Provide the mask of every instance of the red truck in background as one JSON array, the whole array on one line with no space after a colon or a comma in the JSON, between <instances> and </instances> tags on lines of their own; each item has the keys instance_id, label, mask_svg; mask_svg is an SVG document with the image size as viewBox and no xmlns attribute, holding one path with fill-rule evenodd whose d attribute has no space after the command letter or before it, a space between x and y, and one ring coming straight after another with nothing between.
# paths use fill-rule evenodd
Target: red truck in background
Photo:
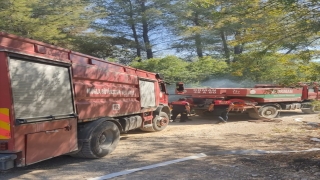
<instances>
[{"instance_id":1,"label":"red truck in background","mask_svg":"<svg viewBox=\"0 0 320 180\"><path fill-rule=\"evenodd\" d=\"M278 116L280 110L295 110L300 109L305 113L316 113L312 100L319 100L319 87L318 83L299 83L293 87L286 87L278 85L268 84L258 84L253 88L184 88L184 83L180 82L176 84L176 94L183 95L188 99L191 105L191 109L198 115L202 115L219 114L223 111L236 112L247 112L250 117L255 119L264 118L274 118ZM214 101L214 110L210 112L208 110Z\"/></svg>"},{"instance_id":2,"label":"red truck in background","mask_svg":"<svg viewBox=\"0 0 320 180\"><path fill-rule=\"evenodd\" d=\"M168 105L168 95L165 82L162 75L145 71L130 67L104 61L100 59L40 42L0 32L0 170L5 170L15 167L21 167L64 154L69 154L73 156L87 158L100 158L112 152L118 144L120 133L139 128L145 131L160 131L166 128L169 122L170 112Z\"/></svg>"}]
</instances>

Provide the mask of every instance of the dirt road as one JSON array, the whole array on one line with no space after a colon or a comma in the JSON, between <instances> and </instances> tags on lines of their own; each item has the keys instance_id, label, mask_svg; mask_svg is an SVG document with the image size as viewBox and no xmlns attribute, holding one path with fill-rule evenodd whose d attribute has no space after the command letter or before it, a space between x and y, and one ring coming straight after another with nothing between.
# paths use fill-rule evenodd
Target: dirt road
<instances>
[{"instance_id":1,"label":"dirt road","mask_svg":"<svg viewBox=\"0 0 320 180\"><path fill-rule=\"evenodd\" d=\"M297 151L320 148L320 143L309 138L320 138L318 123L320 123L318 115L307 115L299 113L282 113L282 117L269 122L255 121L250 122L247 116L242 114L230 115L229 123L221 123L217 120L198 117L192 117L192 121L185 123L171 123L165 131L154 133L145 133L138 131L130 132L121 136L121 140L117 148L111 155L101 159L90 160L73 158L65 156L55 158L23 168L19 168L0 173L0 179L21 179L25 180L50 179L87 179L99 177L112 173L133 169L203 153L206 157L190 160L116 177L112 179L146 180L151 179L202 179L206 180L217 179L285 179L297 179L301 180L314 179L320 179L320 151L292 153L287 151ZM286 154L273 151L284 151Z\"/></svg>"}]
</instances>

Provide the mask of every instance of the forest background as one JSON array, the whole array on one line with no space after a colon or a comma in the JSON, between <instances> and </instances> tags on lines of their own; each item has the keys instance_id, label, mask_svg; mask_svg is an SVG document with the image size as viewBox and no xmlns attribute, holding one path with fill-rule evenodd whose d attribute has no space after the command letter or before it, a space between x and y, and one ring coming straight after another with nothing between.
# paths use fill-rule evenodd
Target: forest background
<instances>
[{"instance_id":1,"label":"forest background","mask_svg":"<svg viewBox=\"0 0 320 180\"><path fill-rule=\"evenodd\" d=\"M105 60L120 63L149 71L162 73L168 82L182 81L188 83L199 83L214 79L231 80L239 84L243 82L266 83L279 83L290 84L300 82L320 81L320 43L320 2L316 0L197 0L0 0L0 31L9 33L45 42L101 58Z\"/></svg>"}]
</instances>

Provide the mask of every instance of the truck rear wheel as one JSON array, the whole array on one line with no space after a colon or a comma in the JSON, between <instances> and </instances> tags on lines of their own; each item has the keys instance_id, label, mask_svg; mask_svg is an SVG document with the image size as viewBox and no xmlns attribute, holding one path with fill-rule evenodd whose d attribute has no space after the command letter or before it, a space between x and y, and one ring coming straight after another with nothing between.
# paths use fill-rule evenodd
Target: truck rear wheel
<instances>
[{"instance_id":1,"label":"truck rear wheel","mask_svg":"<svg viewBox=\"0 0 320 180\"><path fill-rule=\"evenodd\" d=\"M259 110L259 115L264 118L268 118L268 119L277 117L279 113L277 108L273 106L263 106L265 107L261 107Z\"/></svg>"},{"instance_id":2,"label":"truck rear wheel","mask_svg":"<svg viewBox=\"0 0 320 180\"><path fill-rule=\"evenodd\" d=\"M277 108L273 106L265 106L261 107L258 111L257 113L254 109L252 109L248 110L248 113L249 117L256 119L265 118L269 119L274 118L278 116L279 112Z\"/></svg>"},{"instance_id":3,"label":"truck rear wheel","mask_svg":"<svg viewBox=\"0 0 320 180\"><path fill-rule=\"evenodd\" d=\"M120 137L120 132L117 126L113 123L108 121L105 121L100 124L91 132L90 136L89 141L83 142L82 147L77 153L72 155L72 156L76 157L89 158L100 158L105 156L111 153L116 147L119 141Z\"/></svg>"},{"instance_id":4,"label":"truck rear wheel","mask_svg":"<svg viewBox=\"0 0 320 180\"><path fill-rule=\"evenodd\" d=\"M152 125L151 127L139 128L143 131L152 132L157 131L161 131L166 128L169 122L169 118L167 114L164 112L160 112L158 116L157 114L152 121Z\"/></svg>"}]
</instances>

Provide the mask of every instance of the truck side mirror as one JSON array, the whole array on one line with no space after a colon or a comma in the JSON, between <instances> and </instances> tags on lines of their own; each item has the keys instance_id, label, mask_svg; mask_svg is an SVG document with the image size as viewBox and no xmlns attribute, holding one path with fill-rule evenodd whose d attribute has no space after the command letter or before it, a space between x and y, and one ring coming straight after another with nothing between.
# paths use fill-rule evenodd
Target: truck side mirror
<instances>
[{"instance_id":1,"label":"truck side mirror","mask_svg":"<svg viewBox=\"0 0 320 180\"><path fill-rule=\"evenodd\" d=\"M178 82L177 84L176 82L176 91L179 92L183 92L184 90L184 84L182 82Z\"/></svg>"}]
</instances>

